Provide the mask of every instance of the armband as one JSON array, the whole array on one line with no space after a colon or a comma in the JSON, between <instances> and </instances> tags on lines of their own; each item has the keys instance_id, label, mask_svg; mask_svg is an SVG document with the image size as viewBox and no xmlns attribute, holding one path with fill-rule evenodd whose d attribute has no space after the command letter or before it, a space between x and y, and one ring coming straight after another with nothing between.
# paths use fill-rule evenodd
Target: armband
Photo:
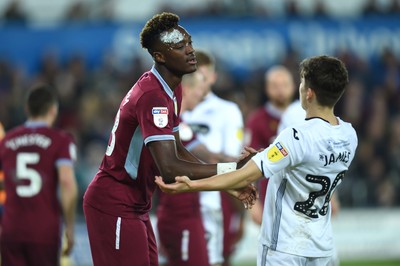
<instances>
[{"instance_id":1,"label":"armband","mask_svg":"<svg viewBox=\"0 0 400 266\"><path fill-rule=\"evenodd\" d=\"M234 171L236 170L237 164L236 162L230 162L228 163L217 163L217 173L218 175L221 174Z\"/></svg>"}]
</instances>

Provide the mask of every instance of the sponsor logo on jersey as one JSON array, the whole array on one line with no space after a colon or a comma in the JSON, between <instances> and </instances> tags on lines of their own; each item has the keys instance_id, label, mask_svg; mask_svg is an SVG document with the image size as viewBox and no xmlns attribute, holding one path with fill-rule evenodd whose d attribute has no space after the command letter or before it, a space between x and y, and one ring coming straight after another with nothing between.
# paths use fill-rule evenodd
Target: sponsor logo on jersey
<instances>
[{"instance_id":1,"label":"sponsor logo on jersey","mask_svg":"<svg viewBox=\"0 0 400 266\"><path fill-rule=\"evenodd\" d=\"M153 117L153 121L156 126L160 128L164 128L168 123L168 108L166 107L153 107L152 112Z\"/></svg>"},{"instance_id":2,"label":"sponsor logo on jersey","mask_svg":"<svg viewBox=\"0 0 400 266\"><path fill-rule=\"evenodd\" d=\"M267 155L268 159L272 162L277 162L279 161L288 155L288 152L280 142L277 142L275 145L268 150Z\"/></svg>"},{"instance_id":3,"label":"sponsor logo on jersey","mask_svg":"<svg viewBox=\"0 0 400 266\"><path fill-rule=\"evenodd\" d=\"M164 114L168 115L168 111L167 107L155 107L152 109L152 113L153 115L160 114Z\"/></svg>"}]
</instances>

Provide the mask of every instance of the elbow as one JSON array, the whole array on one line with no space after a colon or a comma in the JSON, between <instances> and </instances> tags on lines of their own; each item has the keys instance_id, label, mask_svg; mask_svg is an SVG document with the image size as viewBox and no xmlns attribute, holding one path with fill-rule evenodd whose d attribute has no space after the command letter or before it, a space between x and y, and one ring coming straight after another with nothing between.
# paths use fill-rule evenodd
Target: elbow
<instances>
[{"instance_id":1,"label":"elbow","mask_svg":"<svg viewBox=\"0 0 400 266\"><path fill-rule=\"evenodd\" d=\"M164 182L167 184L174 183L175 181L176 173L175 169L173 165L166 165L162 167L159 170Z\"/></svg>"}]
</instances>

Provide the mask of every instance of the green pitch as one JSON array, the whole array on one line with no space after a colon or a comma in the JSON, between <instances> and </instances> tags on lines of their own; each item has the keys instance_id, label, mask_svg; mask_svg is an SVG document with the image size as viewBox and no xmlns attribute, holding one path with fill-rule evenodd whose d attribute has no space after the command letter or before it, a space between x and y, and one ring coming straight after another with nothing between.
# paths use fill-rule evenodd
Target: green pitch
<instances>
[{"instance_id":1,"label":"green pitch","mask_svg":"<svg viewBox=\"0 0 400 266\"><path fill-rule=\"evenodd\" d=\"M400 266L400 260L398 261L377 261L369 262L371 261L363 262L344 262L339 265L342 266Z\"/></svg>"},{"instance_id":2,"label":"green pitch","mask_svg":"<svg viewBox=\"0 0 400 266\"><path fill-rule=\"evenodd\" d=\"M372 261L374 262L369 261L361 262L363 261L341 262L340 266L400 266L400 260L396 261ZM256 263L240 263L238 264L234 264L234 266L256 266Z\"/></svg>"}]
</instances>

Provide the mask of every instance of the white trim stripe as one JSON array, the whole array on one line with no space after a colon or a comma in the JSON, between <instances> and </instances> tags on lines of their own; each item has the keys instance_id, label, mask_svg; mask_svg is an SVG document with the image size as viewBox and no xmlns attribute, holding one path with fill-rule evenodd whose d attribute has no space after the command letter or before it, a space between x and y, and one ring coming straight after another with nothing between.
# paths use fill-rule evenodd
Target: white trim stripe
<instances>
[{"instance_id":1,"label":"white trim stripe","mask_svg":"<svg viewBox=\"0 0 400 266\"><path fill-rule=\"evenodd\" d=\"M121 217L119 217L117 218L116 227L116 236L115 249L118 250L120 249L120 235L121 221Z\"/></svg>"},{"instance_id":2,"label":"white trim stripe","mask_svg":"<svg viewBox=\"0 0 400 266\"><path fill-rule=\"evenodd\" d=\"M181 253L181 257L182 261L188 261L189 257L189 232L190 234L189 230L186 229L182 231Z\"/></svg>"},{"instance_id":3,"label":"white trim stripe","mask_svg":"<svg viewBox=\"0 0 400 266\"><path fill-rule=\"evenodd\" d=\"M175 139L174 135L155 135L147 137L144 141L144 142L146 146L149 142L154 141L158 141L171 140L175 141Z\"/></svg>"},{"instance_id":4,"label":"white trim stripe","mask_svg":"<svg viewBox=\"0 0 400 266\"><path fill-rule=\"evenodd\" d=\"M165 81L156 69L154 65L153 65L151 69L151 71L156 77L160 82L163 87L164 90L168 95L171 99L174 99L173 91Z\"/></svg>"}]
</instances>

